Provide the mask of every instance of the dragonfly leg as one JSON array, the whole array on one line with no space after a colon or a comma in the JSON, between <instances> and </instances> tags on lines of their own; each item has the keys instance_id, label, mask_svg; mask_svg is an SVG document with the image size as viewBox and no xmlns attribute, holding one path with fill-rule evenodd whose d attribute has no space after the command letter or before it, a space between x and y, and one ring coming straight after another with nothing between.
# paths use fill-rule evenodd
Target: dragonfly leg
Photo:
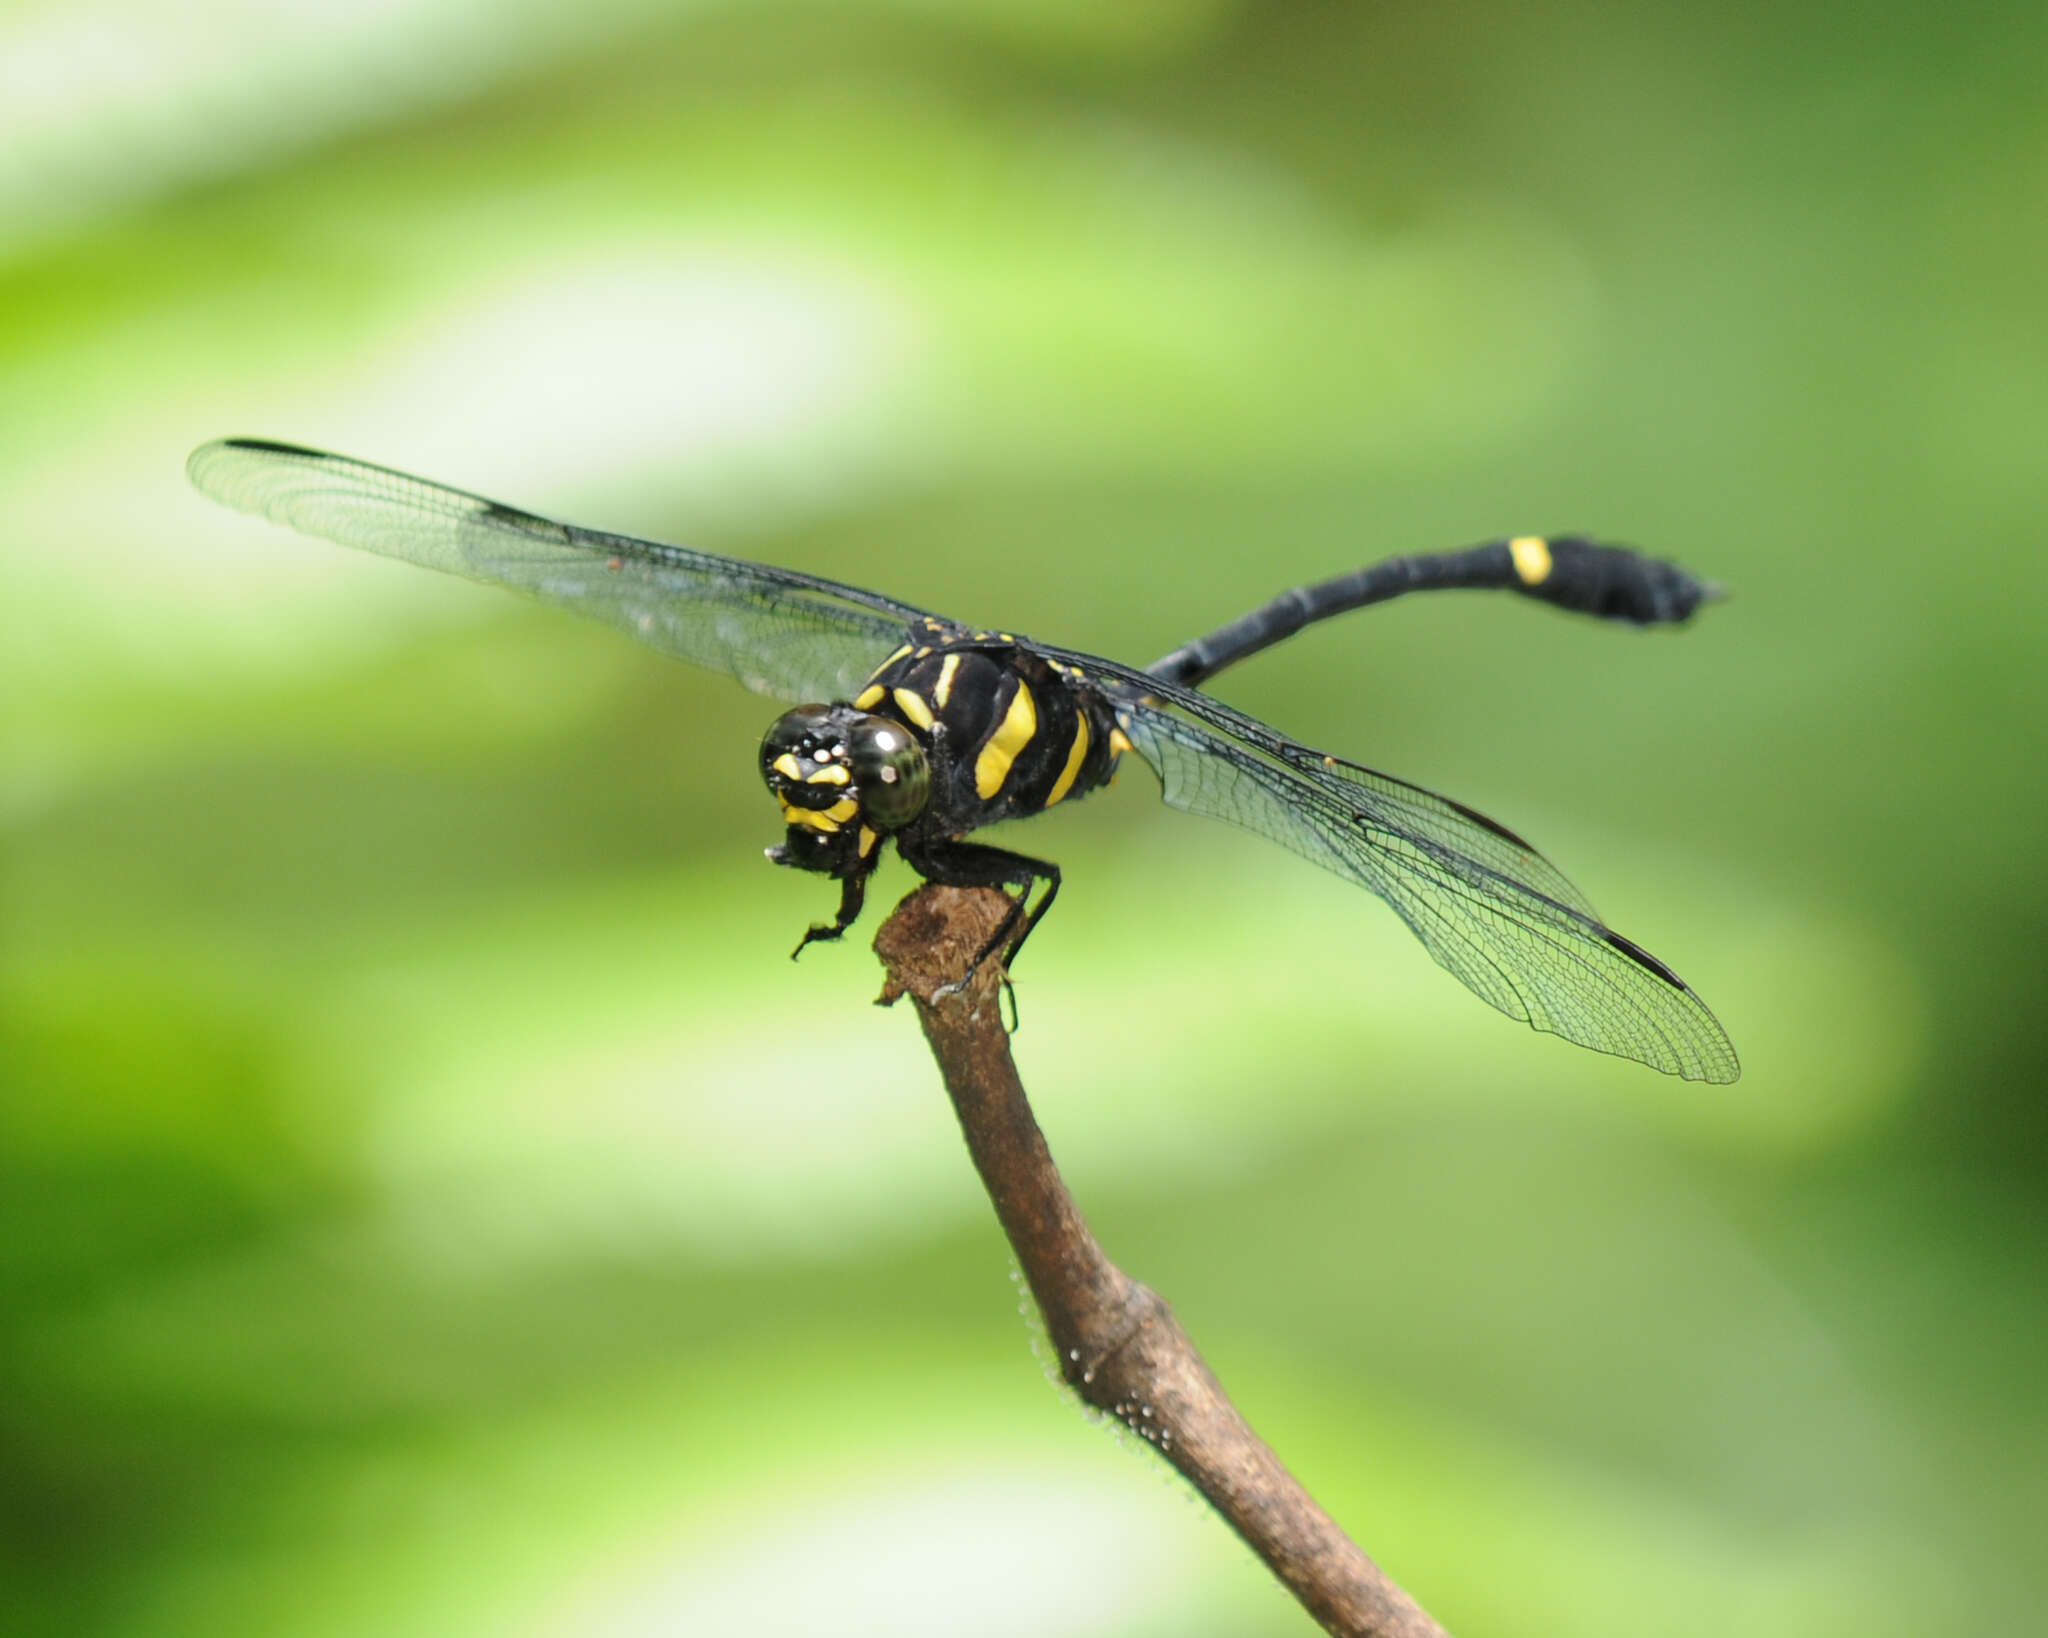
<instances>
[{"instance_id":1,"label":"dragonfly leg","mask_svg":"<svg viewBox=\"0 0 2048 1638\"><path fill-rule=\"evenodd\" d=\"M1004 967L1011 965L1056 896L1062 876L1057 864L982 844L947 839L902 847L906 858L926 879L948 886L989 886L1017 890L1008 912L959 979L940 993L952 993L965 985L991 956L1000 952ZM1030 903L1033 887L1042 882L1046 888L1034 906Z\"/></svg>"},{"instance_id":2,"label":"dragonfly leg","mask_svg":"<svg viewBox=\"0 0 2048 1638\"><path fill-rule=\"evenodd\" d=\"M834 921L829 924L814 924L809 927L792 954L792 960L796 960L810 943L837 940L858 919L863 906L868 873L864 871L842 879L842 898Z\"/></svg>"}]
</instances>

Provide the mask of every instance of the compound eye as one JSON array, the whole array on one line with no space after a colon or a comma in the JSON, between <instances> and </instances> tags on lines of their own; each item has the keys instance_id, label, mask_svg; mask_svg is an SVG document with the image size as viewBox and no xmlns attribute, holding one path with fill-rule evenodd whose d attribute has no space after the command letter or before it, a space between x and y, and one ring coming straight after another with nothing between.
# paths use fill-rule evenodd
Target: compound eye
<instances>
[{"instance_id":1,"label":"compound eye","mask_svg":"<svg viewBox=\"0 0 2048 1638\"><path fill-rule=\"evenodd\" d=\"M867 715L855 719L848 736L848 756L867 823L882 832L897 830L919 816L929 802L930 766L922 747L901 724L885 718Z\"/></svg>"},{"instance_id":2,"label":"compound eye","mask_svg":"<svg viewBox=\"0 0 2048 1638\"><path fill-rule=\"evenodd\" d=\"M761 744L759 762L762 775L772 789L776 787L778 772L784 781L802 782L803 773L792 774L787 765L778 770L777 764L784 757L793 758L799 767L812 764L815 752L822 747L835 744L841 737L840 726L833 721L831 708L824 705L805 705L785 712L769 728Z\"/></svg>"}]
</instances>

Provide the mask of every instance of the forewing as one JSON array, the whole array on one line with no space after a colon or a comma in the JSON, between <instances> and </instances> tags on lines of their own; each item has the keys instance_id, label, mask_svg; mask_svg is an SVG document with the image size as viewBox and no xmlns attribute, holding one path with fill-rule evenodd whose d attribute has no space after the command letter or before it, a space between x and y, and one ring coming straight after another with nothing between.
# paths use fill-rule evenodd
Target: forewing
<instances>
[{"instance_id":1,"label":"forewing","mask_svg":"<svg viewBox=\"0 0 2048 1638\"><path fill-rule=\"evenodd\" d=\"M357 460L291 445L231 438L202 445L187 461L188 477L202 492L223 503L325 539L517 591L617 628L658 649L729 675L760 694L801 701L850 697L923 612L856 587L727 557L554 522L444 485Z\"/></svg>"},{"instance_id":2,"label":"forewing","mask_svg":"<svg viewBox=\"0 0 2048 1638\"><path fill-rule=\"evenodd\" d=\"M1526 877L1555 878L1547 863L1541 873L1503 869L1499 837L1447 802L1428 836L1412 829L1380 802L1370 786L1332 772L1323 778L1283 763L1142 700L1127 706L1126 734L1159 776L1168 804L1236 824L1279 843L1378 894L1399 914L1436 960L1487 1002L1512 1017L1593 1049L1634 1059L1683 1078L1721 1083L1736 1080L1740 1068L1731 1043L1706 1006L1670 969L1584 911L1550 896ZM1466 826L1465 847L1452 839Z\"/></svg>"},{"instance_id":3,"label":"forewing","mask_svg":"<svg viewBox=\"0 0 2048 1638\"><path fill-rule=\"evenodd\" d=\"M1421 845L1440 848L1596 923L1601 919L1591 903L1561 871L1520 836L1477 810L1420 786L1343 759L1299 749L1286 762L1327 784L1356 787L1359 797L1390 828L1414 838Z\"/></svg>"},{"instance_id":4,"label":"forewing","mask_svg":"<svg viewBox=\"0 0 2048 1638\"><path fill-rule=\"evenodd\" d=\"M1511 1016L1595 1050L1635 1059L1683 1078L1726 1083L1740 1075L1736 1053L1715 1017L1674 972L1629 940L1607 928L1568 880L1519 836L1461 803L1296 743L1210 697L1094 657L1063 651L1058 655L1111 693L1133 746L1158 775L1168 804L1247 828L1372 891L1389 904L1439 962L1488 1003Z\"/></svg>"}]
</instances>

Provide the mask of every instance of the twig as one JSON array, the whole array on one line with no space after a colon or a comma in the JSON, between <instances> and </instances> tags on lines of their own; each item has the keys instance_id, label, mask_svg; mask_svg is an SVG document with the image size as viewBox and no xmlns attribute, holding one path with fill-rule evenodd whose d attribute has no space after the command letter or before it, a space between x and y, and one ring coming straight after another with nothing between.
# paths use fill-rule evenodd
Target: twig
<instances>
[{"instance_id":1,"label":"twig","mask_svg":"<svg viewBox=\"0 0 2048 1638\"><path fill-rule=\"evenodd\" d=\"M874 940L889 975L882 1002L910 994L956 1110L969 1151L1044 1318L1063 1378L1081 1398L1149 1441L1189 1480L1329 1633L1377 1638L1446 1638L1439 1626L1336 1526L1242 1419L1162 1297L1122 1272L1099 1248L1053 1162L1016 1072L1002 1021L994 960L961 992L934 1001L934 991L956 978L1001 920L1006 900L992 889L963 890L927 885L902 902Z\"/></svg>"}]
</instances>

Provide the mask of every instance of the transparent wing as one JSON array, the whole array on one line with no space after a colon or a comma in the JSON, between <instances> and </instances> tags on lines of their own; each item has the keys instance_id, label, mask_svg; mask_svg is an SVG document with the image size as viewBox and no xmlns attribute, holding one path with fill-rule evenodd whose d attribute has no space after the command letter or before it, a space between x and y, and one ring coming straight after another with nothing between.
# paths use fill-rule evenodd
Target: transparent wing
<instances>
[{"instance_id":1,"label":"transparent wing","mask_svg":"<svg viewBox=\"0 0 2048 1638\"><path fill-rule=\"evenodd\" d=\"M1392 907L1439 963L1499 1011L1594 1050L1626 1057L1686 1079L1730 1083L1741 1073L1733 1047L1713 1014L1670 968L1604 924L1560 872L1517 835L1468 807L1389 776L1311 750L1208 697L1084 655L1061 654L1114 694L1127 737L1159 777L1169 805L1231 823L1276 842L1377 894Z\"/></svg>"},{"instance_id":2,"label":"transparent wing","mask_svg":"<svg viewBox=\"0 0 2048 1638\"><path fill-rule=\"evenodd\" d=\"M1374 809L1398 829L1462 855L1480 867L1529 889L1595 923L1601 918L1590 902L1562 872L1516 833L1474 809L1425 788L1333 756L1309 753L1326 778L1359 788Z\"/></svg>"},{"instance_id":3,"label":"transparent wing","mask_svg":"<svg viewBox=\"0 0 2048 1638\"><path fill-rule=\"evenodd\" d=\"M755 692L796 702L850 697L924 612L855 587L736 559L555 522L452 488L347 457L259 440L231 439L204 444L187 461L187 476L209 497L314 536L511 589L615 627L654 647L733 677Z\"/></svg>"},{"instance_id":4,"label":"transparent wing","mask_svg":"<svg viewBox=\"0 0 2048 1638\"><path fill-rule=\"evenodd\" d=\"M1491 1005L1540 1029L1692 1079L1734 1081L1740 1066L1718 1022L1674 972L1602 923L1582 894L1520 837L1458 802L1298 744L1206 696L1089 655L1046 649L1109 689L1136 749L1158 773L1169 804L1234 823L1291 849L1385 898L1440 962ZM840 582L557 522L389 469L292 445L229 439L200 447L187 462L193 483L212 498L320 537L513 589L617 627L657 648L730 675L760 693L795 700L849 697L926 612Z\"/></svg>"}]
</instances>

